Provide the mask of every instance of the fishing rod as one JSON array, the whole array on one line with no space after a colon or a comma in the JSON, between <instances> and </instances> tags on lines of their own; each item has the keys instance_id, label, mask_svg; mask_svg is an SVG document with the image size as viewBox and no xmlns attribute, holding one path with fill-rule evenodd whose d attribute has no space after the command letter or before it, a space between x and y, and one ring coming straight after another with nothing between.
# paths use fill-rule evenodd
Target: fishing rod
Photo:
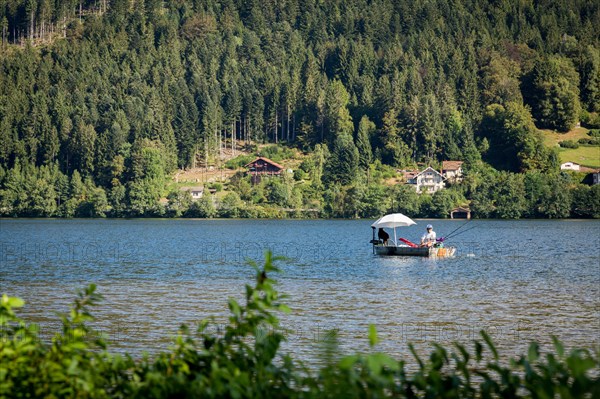
<instances>
[{"instance_id":1,"label":"fishing rod","mask_svg":"<svg viewBox=\"0 0 600 399\"><path fill-rule=\"evenodd\" d=\"M444 240L448 238L452 238L464 233L477 227L479 227L475 225L465 230L459 232L455 234L450 236L450 235L443 238Z\"/></svg>"},{"instance_id":2,"label":"fishing rod","mask_svg":"<svg viewBox=\"0 0 600 399\"><path fill-rule=\"evenodd\" d=\"M442 242L454 235L454 233L461 229L473 220L471 219L468 220L468 221L457 228L450 233L445 236L435 240L438 242Z\"/></svg>"}]
</instances>

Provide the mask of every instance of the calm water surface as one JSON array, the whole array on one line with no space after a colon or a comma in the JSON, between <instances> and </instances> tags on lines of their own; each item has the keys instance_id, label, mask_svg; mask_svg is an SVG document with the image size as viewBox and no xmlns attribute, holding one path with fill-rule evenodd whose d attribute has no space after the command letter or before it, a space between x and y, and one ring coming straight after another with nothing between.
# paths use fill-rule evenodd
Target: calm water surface
<instances>
[{"instance_id":1,"label":"calm water surface","mask_svg":"<svg viewBox=\"0 0 600 399\"><path fill-rule=\"evenodd\" d=\"M532 339L548 344L554 334L570 346L599 347L600 339L600 221L473 221L466 227L477 226L451 241L459 250L453 259L393 258L372 256L370 221L142 220L4 220L0 221L0 292L24 298L28 305L21 313L29 320L39 323L42 336L49 337L59 329L57 312L67 311L76 290L94 281L106 300L95 312L98 318L96 326L109 336L114 350L137 354L165 349L181 323L192 324L212 314L222 323L227 317L227 298L242 298L244 284L252 282L253 269L245 264L246 257L260 261L266 248L290 259L280 265L284 273L278 276L280 291L286 293L293 314L282 317L288 340L283 349L309 362L316 360L323 337L331 330L337 330L343 352L367 351L368 324L376 324L381 340L377 348L403 358L408 354L407 343L412 341L420 352L428 351L432 341L448 344L454 341L469 343L482 328L489 331L505 354L521 354ZM432 221L439 236L443 237L465 221ZM417 241L426 223L420 220L417 226L399 229L401 236Z\"/></svg>"}]
</instances>

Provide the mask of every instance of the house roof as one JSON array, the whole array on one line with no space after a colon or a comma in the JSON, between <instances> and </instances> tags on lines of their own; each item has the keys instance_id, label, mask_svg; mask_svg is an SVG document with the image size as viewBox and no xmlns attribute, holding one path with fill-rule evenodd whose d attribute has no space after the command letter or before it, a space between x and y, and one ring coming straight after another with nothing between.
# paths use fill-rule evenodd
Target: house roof
<instances>
[{"instance_id":1,"label":"house roof","mask_svg":"<svg viewBox=\"0 0 600 399\"><path fill-rule=\"evenodd\" d=\"M470 208L468 207L459 206L451 210L451 212L470 212Z\"/></svg>"},{"instance_id":2,"label":"house roof","mask_svg":"<svg viewBox=\"0 0 600 399\"><path fill-rule=\"evenodd\" d=\"M252 165L258 161L261 160L274 166L280 169L284 169L285 168L281 165L267 158L263 157L257 157L256 159L249 163L245 165L244 166L244 167L248 167Z\"/></svg>"},{"instance_id":3,"label":"house roof","mask_svg":"<svg viewBox=\"0 0 600 399\"><path fill-rule=\"evenodd\" d=\"M417 170L400 170L399 173L401 173L404 178L404 179L408 180L413 178L420 172Z\"/></svg>"},{"instance_id":4,"label":"house roof","mask_svg":"<svg viewBox=\"0 0 600 399\"><path fill-rule=\"evenodd\" d=\"M442 170L458 170L464 162L462 161L443 161L442 164Z\"/></svg>"},{"instance_id":5,"label":"house roof","mask_svg":"<svg viewBox=\"0 0 600 399\"><path fill-rule=\"evenodd\" d=\"M416 175L413 177L416 177L428 171L432 171L441 176L441 174L436 170L430 166L420 172Z\"/></svg>"},{"instance_id":6,"label":"house roof","mask_svg":"<svg viewBox=\"0 0 600 399\"><path fill-rule=\"evenodd\" d=\"M561 166L568 164L577 165L581 165L575 162L568 161L566 162L561 164Z\"/></svg>"}]
</instances>

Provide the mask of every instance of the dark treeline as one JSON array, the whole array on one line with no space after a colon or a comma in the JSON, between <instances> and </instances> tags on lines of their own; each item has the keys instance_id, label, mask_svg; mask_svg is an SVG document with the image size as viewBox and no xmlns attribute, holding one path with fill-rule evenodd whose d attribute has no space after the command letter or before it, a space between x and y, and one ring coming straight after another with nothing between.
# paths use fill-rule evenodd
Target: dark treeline
<instances>
[{"instance_id":1,"label":"dark treeline","mask_svg":"<svg viewBox=\"0 0 600 399\"><path fill-rule=\"evenodd\" d=\"M86 188L79 197L85 203L93 192L105 200L110 215L143 215L154 209L174 168L219 165L222 154L235 152L236 146L253 142L285 143L309 151L320 144L330 156L323 182L347 187L362 179L373 162L398 167L458 158L475 168L482 159L504 172L553 171L557 166L556 153L546 148L536 127L567 131L582 119L597 127L600 108L600 4L593 0L527 1L373 1L359 0L209 1L106 0L84 1L0 1L2 40L0 62L0 152L1 214L24 214L14 209L19 195L29 195L31 189L17 182L23 170L31 170L25 178L62 175ZM58 193L63 177L44 181ZM59 209L60 195L51 197ZM75 199L72 189L63 199Z\"/></svg>"}]
</instances>

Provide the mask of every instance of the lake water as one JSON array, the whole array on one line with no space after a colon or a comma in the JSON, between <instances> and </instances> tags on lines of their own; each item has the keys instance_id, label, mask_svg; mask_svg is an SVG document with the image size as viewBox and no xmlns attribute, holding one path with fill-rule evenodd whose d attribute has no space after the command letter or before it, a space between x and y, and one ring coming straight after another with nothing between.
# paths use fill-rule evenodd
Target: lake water
<instances>
[{"instance_id":1,"label":"lake water","mask_svg":"<svg viewBox=\"0 0 600 399\"><path fill-rule=\"evenodd\" d=\"M432 341L448 344L454 341L469 343L483 329L489 331L503 353L513 355L523 352L532 339L548 344L554 334L569 346L600 347L600 221L473 221L463 229L474 227L446 244L458 247L457 256L450 259L376 257L371 252L371 221L365 220L75 220L0 220L0 225L0 292L24 298L28 304L21 313L27 319L39 324L42 337L51 337L59 328L57 313L66 311L77 290L94 281L106 300L95 311L97 328L107 333L114 351L127 351L136 355L145 350L154 352L167 348L180 323L192 324L213 314L220 323L226 321L228 297L242 298L244 284L251 283L255 272L245 262L246 257L260 261L266 248L290 260L278 263L284 272L276 277L280 291L287 294L292 313L281 318L288 341L282 349L310 363L316 359L327 331L337 330L343 352L368 351L368 325L376 324L381 341L377 348L399 357L408 357L407 342L413 342L419 352L428 352ZM419 220L416 226L399 229L399 235L417 242L428 222ZM431 221L439 236L445 236L465 221Z\"/></svg>"}]
</instances>

